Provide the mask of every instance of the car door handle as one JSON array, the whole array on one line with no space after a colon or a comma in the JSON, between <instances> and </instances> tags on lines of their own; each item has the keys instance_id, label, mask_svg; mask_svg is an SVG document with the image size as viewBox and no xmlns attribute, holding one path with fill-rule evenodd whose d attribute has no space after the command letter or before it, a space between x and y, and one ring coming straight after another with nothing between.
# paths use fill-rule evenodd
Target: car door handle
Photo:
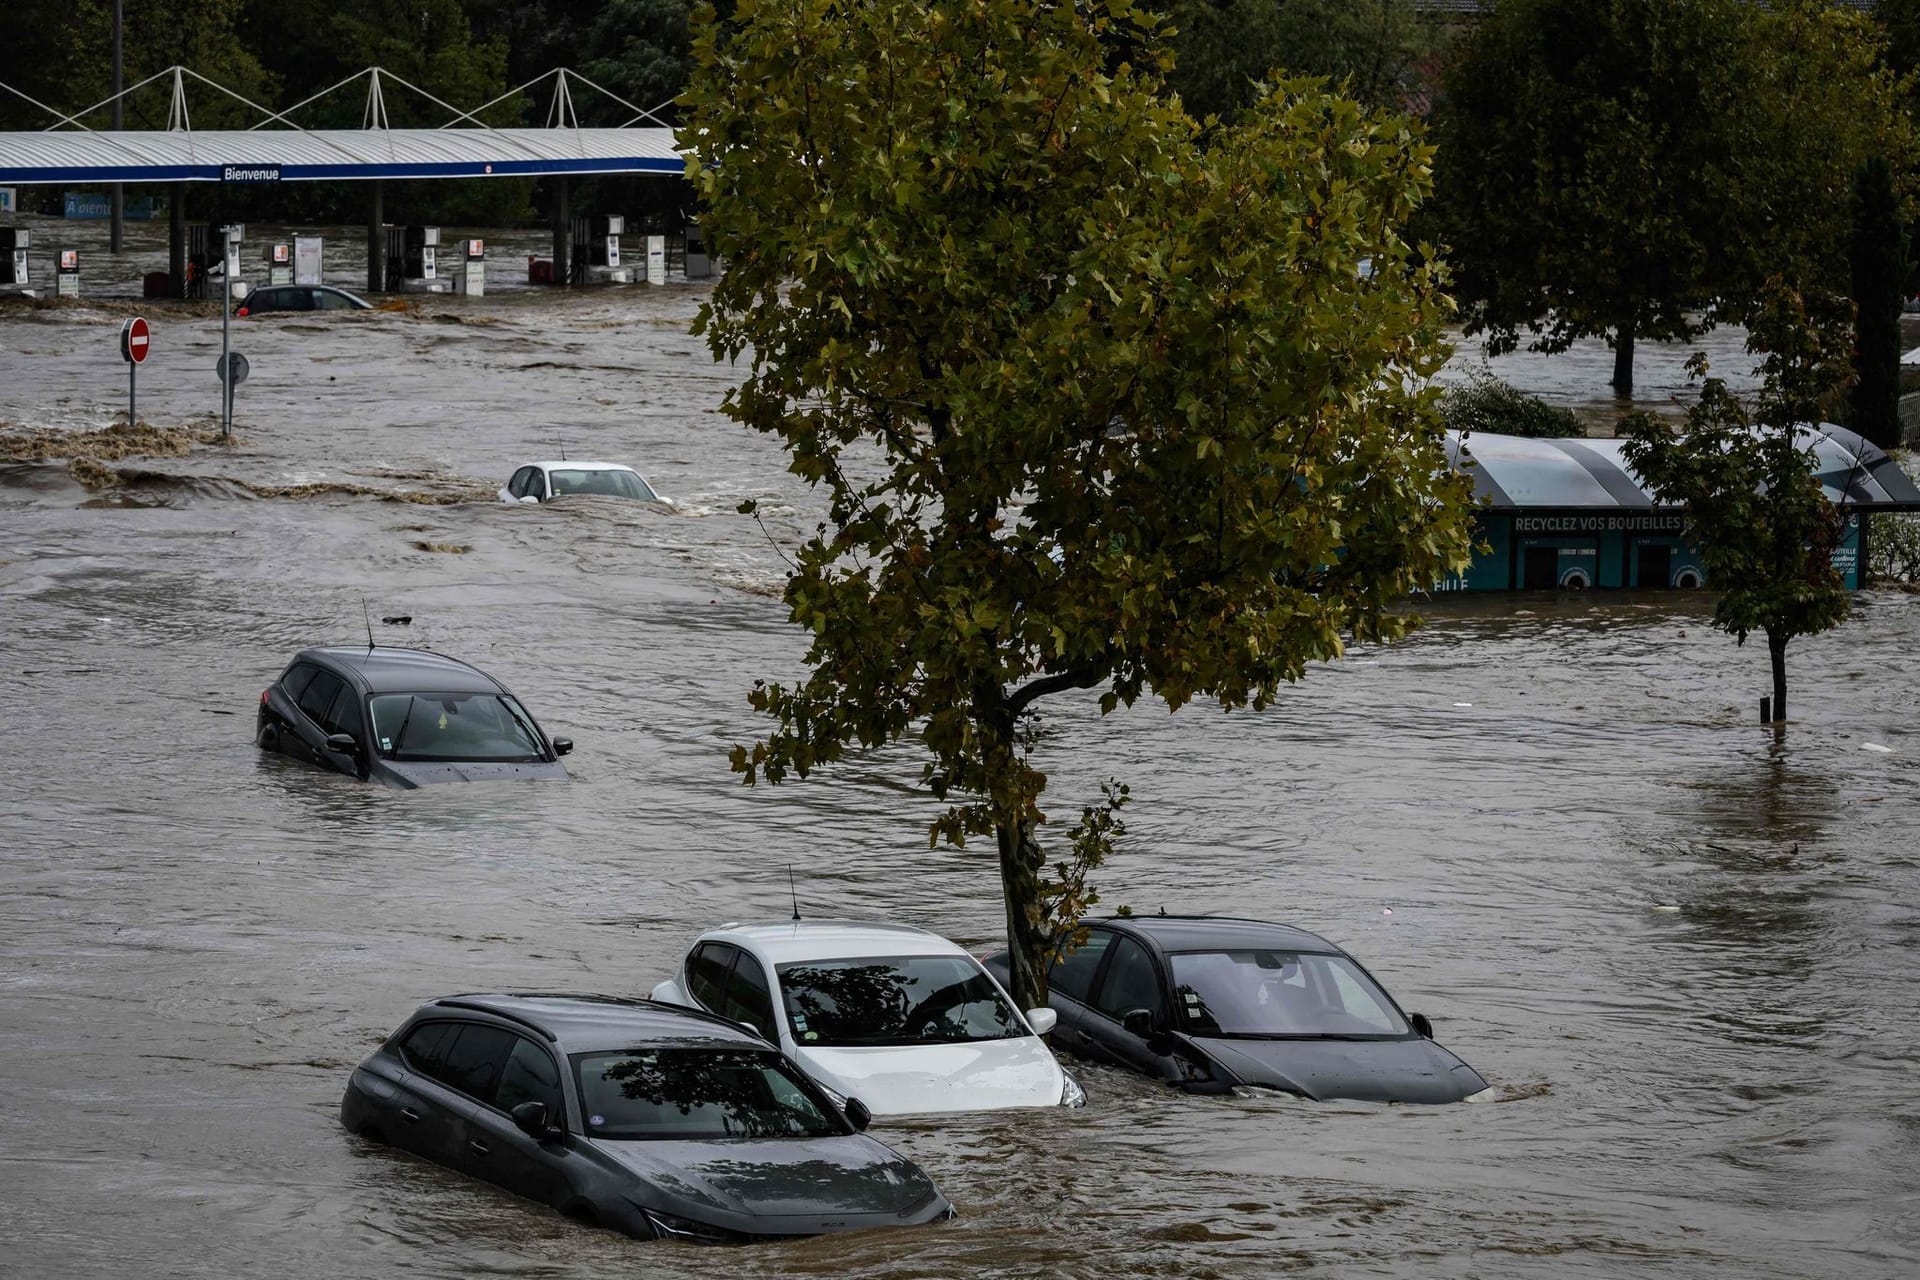
<instances>
[{"instance_id":1,"label":"car door handle","mask_svg":"<svg viewBox=\"0 0 1920 1280\"><path fill-rule=\"evenodd\" d=\"M490 1153L490 1148L486 1142L477 1139L469 1140L469 1146L476 1154L485 1155Z\"/></svg>"},{"instance_id":2,"label":"car door handle","mask_svg":"<svg viewBox=\"0 0 1920 1280\"><path fill-rule=\"evenodd\" d=\"M417 1123L421 1117L419 1113L411 1108L407 1107L400 1107L399 1113L403 1119L411 1123Z\"/></svg>"}]
</instances>

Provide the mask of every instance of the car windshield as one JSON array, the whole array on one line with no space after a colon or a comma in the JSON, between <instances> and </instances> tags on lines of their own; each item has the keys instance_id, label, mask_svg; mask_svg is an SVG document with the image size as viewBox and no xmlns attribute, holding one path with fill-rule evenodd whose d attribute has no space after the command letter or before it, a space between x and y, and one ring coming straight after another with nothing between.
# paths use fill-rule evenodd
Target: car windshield
<instances>
[{"instance_id":1,"label":"car windshield","mask_svg":"<svg viewBox=\"0 0 1920 1280\"><path fill-rule=\"evenodd\" d=\"M657 502L657 496L638 474L629 470L549 469L548 474L553 495L574 494L591 494Z\"/></svg>"},{"instance_id":2,"label":"car windshield","mask_svg":"<svg viewBox=\"0 0 1920 1280\"><path fill-rule=\"evenodd\" d=\"M801 1078L777 1054L744 1050L696 1049L631 1050L573 1055L587 1135L614 1140L822 1137L846 1132Z\"/></svg>"},{"instance_id":3,"label":"car windshield","mask_svg":"<svg viewBox=\"0 0 1920 1280\"><path fill-rule=\"evenodd\" d=\"M1273 1037L1405 1037L1411 1029L1382 991L1353 962L1339 955L1259 949L1172 953L1171 960L1176 1000L1186 1029L1195 1035Z\"/></svg>"},{"instance_id":4,"label":"car windshield","mask_svg":"<svg viewBox=\"0 0 1920 1280\"><path fill-rule=\"evenodd\" d=\"M902 1045L992 1040L1027 1035L1025 1026L985 972L965 956L822 959L777 967L783 1002L796 1042L804 1047Z\"/></svg>"},{"instance_id":5,"label":"car windshield","mask_svg":"<svg viewBox=\"0 0 1920 1280\"><path fill-rule=\"evenodd\" d=\"M369 700L380 752L390 759L416 761L524 761L545 759L545 750L530 717L514 699L503 695L469 692L380 693Z\"/></svg>"}]
</instances>

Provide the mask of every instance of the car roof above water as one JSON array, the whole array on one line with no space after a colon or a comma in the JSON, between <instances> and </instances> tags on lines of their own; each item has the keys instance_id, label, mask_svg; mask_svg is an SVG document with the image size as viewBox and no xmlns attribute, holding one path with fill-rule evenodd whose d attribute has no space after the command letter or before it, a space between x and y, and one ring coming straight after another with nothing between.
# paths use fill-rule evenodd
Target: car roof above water
<instances>
[{"instance_id":1,"label":"car roof above water","mask_svg":"<svg viewBox=\"0 0 1920 1280\"><path fill-rule=\"evenodd\" d=\"M968 955L965 949L947 939L919 927L897 923L842 920L729 923L702 935L704 939L747 945L776 965L797 961L914 955Z\"/></svg>"},{"instance_id":2,"label":"car roof above water","mask_svg":"<svg viewBox=\"0 0 1920 1280\"><path fill-rule=\"evenodd\" d=\"M599 461L575 460L545 460L528 464L550 471L556 470L607 471L636 471L628 464Z\"/></svg>"},{"instance_id":3,"label":"car roof above water","mask_svg":"<svg viewBox=\"0 0 1920 1280\"><path fill-rule=\"evenodd\" d=\"M1122 917L1086 922L1090 924L1111 924L1137 932L1151 939L1167 952L1240 947L1269 947L1300 951L1335 953L1341 949L1320 936L1292 926L1248 919L1194 916L1153 915Z\"/></svg>"},{"instance_id":4,"label":"car roof above water","mask_svg":"<svg viewBox=\"0 0 1920 1280\"><path fill-rule=\"evenodd\" d=\"M505 688L498 681L465 662L425 650L385 647L368 648L335 647L306 649L295 659L319 659L326 665L351 672L369 692L468 692L499 693Z\"/></svg>"},{"instance_id":5,"label":"car roof above water","mask_svg":"<svg viewBox=\"0 0 1920 1280\"><path fill-rule=\"evenodd\" d=\"M587 994L494 992L445 996L423 1005L416 1016L487 1012L545 1034L563 1054L635 1048L700 1047L766 1050L770 1047L758 1035L722 1018L682 1007L620 997Z\"/></svg>"}]
</instances>

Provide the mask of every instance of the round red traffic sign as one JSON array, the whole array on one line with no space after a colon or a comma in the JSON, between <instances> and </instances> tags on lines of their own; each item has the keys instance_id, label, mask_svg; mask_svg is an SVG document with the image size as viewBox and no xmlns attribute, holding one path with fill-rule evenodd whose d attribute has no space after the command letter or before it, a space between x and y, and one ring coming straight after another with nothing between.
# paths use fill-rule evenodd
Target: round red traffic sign
<instances>
[{"instance_id":1,"label":"round red traffic sign","mask_svg":"<svg viewBox=\"0 0 1920 1280\"><path fill-rule=\"evenodd\" d=\"M150 347L150 332L148 324L144 318L136 317L127 321L121 332L121 343L123 358L133 364L143 363L146 358Z\"/></svg>"}]
</instances>

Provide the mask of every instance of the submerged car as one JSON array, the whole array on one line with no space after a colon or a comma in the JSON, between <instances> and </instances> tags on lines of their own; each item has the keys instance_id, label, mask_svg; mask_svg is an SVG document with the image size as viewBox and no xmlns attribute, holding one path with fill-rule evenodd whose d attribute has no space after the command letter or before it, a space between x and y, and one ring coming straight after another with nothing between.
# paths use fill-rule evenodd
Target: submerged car
<instances>
[{"instance_id":1,"label":"submerged car","mask_svg":"<svg viewBox=\"0 0 1920 1280\"><path fill-rule=\"evenodd\" d=\"M570 738L549 738L506 686L468 663L424 650L372 647L304 649L261 695L256 725L257 745L341 773L409 788L431 783L519 778L567 778L559 758L573 750Z\"/></svg>"},{"instance_id":2,"label":"submerged car","mask_svg":"<svg viewBox=\"0 0 1920 1280\"><path fill-rule=\"evenodd\" d=\"M838 1108L795 1066L753 1034L721 1018L649 1002L588 995L480 994L440 998L421 1007L351 1074L341 1105L340 1120L349 1131L411 1152L556 1208L564 1215L633 1236L707 1243L809 1235L879 1226L912 1225L952 1217L952 1208L922 1169L863 1132L868 1114L856 1100Z\"/></svg>"},{"instance_id":3,"label":"submerged car","mask_svg":"<svg viewBox=\"0 0 1920 1280\"><path fill-rule=\"evenodd\" d=\"M790 921L768 924L729 924L700 935L675 977L653 988L655 1000L705 1009L753 1027L838 1097L858 1096L876 1116L1084 1104L1084 1094L1040 1038L1054 1026L1052 1010L1017 1011L1001 986L961 946L925 930L905 925L838 921Z\"/></svg>"},{"instance_id":4,"label":"submerged car","mask_svg":"<svg viewBox=\"0 0 1920 1280\"><path fill-rule=\"evenodd\" d=\"M1086 943L1055 964L1049 975L1049 1003L1059 1016L1054 1043L1075 1055L1131 1069L1201 1092L1224 1092L1239 1086L1273 1089L1311 1099L1350 1099L1415 1103L1459 1102L1488 1088L1474 1069L1434 1042L1427 1018L1405 1013L1361 965L1339 947L1308 931L1267 922L1205 917L1153 916L1090 921ZM1005 951L986 957L986 966L1004 979L1008 971Z\"/></svg>"},{"instance_id":5,"label":"submerged car","mask_svg":"<svg viewBox=\"0 0 1920 1280\"><path fill-rule=\"evenodd\" d=\"M537 461L519 468L497 494L504 503L539 503L570 495L582 494L605 496L672 505L672 500L658 493L641 473L624 464L594 461Z\"/></svg>"},{"instance_id":6,"label":"submerged car","mask_svg":"<svg viewBox=\"0 0 1920 1280\"><path fill-rule=\"evenodd\" d=\"M233 314L238 318L270 313L297 312L333 312L364 311L376 309L369 302L344 290L329 286L311 285L271 285L252 290L236 305Z\"/></svg>"}]
</instances>

